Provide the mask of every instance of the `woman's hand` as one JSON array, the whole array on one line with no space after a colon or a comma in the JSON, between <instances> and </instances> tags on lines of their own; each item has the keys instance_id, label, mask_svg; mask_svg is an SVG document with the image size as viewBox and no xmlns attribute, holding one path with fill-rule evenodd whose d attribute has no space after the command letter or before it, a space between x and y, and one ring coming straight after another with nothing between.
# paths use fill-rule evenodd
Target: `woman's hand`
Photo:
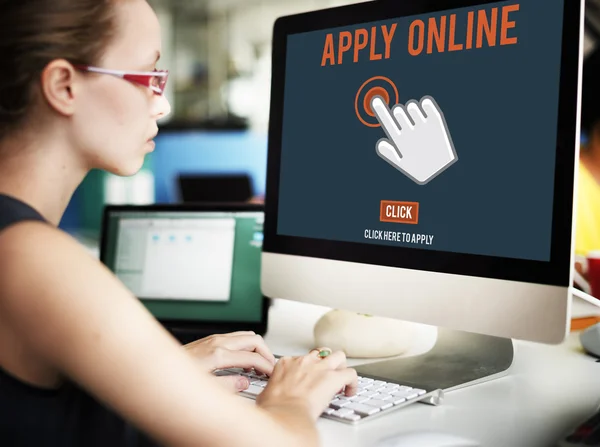
<instances>
[{"instance_id":1,"label":"woman's hand","mask_svg":"<svg viewBox=\"0 0 600 447\"><path fill-rule=\"evenodd\" d=\"M307 356L297 357L281 357L276 365L265 389L257 397L257 404L265 408L274 407L295 402L305 406L314 420L318 418L336 393L344 392L346 396L355 395L358 386L356 370L346 367L346 357L342 351L335 352L326 357L319 357L319 350L314 349Z\"/></svg>"},{"instance_id":2,"label":"woman's hand","mask_svg":"<svg viewBox=\"0 0 600 447\"><path fill-rule=\"evenodd\" d=\"M184 346L184 348L200 361L211 372L218 369L233 368L253 369L260 373L271 375L275 362L275 358L261 336L251 331L242 331L225 334L213 335L195 341ZM246 389L249 385L248 379L242 376L221 376L221 380L228 382L238 391Z\"/></svg>"}]
</instances>

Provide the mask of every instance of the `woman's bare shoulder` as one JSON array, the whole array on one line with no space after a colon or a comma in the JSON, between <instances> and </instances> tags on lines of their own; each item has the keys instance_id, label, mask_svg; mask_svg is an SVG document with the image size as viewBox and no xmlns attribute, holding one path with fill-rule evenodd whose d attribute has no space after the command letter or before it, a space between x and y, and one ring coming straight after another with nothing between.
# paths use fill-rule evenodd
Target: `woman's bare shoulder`
<instances>
[{"instance_id":1,"label":"woman's bare shoulder","mask_svg":"<svg viewBox=\"0 0 600 447\"><path fill-rule=\"evenodd\" d=\"M78 241L63 231L49 224L39 221L23 221L9 227L0 232L0 289L18 284L20 289L40 286L39 281L51 278L46 275L39 276L39 270L52 266L53 269L60 266L62 272L67 273L73 268L73 274L80 265L92 265L90 261L91 255Z\"/></svg>"},{"instance_id":2,"label":"woman's bare shoulder","mask_svg":"<svg viewBox=\"0 0 600 447\"><path fill-rule=\"evenodd\" d=\"M35 245L30 246L29 242L37 243L41 237L50 243L61 244L79 244L74 238L62 230L46 222L35 220L26 220L14 224L0 231L0 250L4 251L8 249L12 250L26 247L35 249ZM39 249L44 249L44 247L39 247Z\"/></svg>"},{"instance_id":3,"label":"woman's bare shoulder","mask_svg":"<svg viewBox=\"0 0 600 447\"><path fill-rule=\"evenodd\" d=\"M27 327L31 323L39 326L41 320L51 321L54 315L72 310L75 300L85 300L90 294L86 292L88 284L110 282L110 275L102 275L102 265L74 238L56 227L40 221L23 221L4 229L0 234L0 308L4 317L8 318L26 333L30 333Z\"/></svg>"},{"instance_id":4,"label":"woman's bare shoulder","mask_svg":"<svg viewBox=\"0 0 600 447\"><path fill-rule=\"evenodd\" d=\"M0 310L4 319L8 319L16 332L24 336L29 346L46 356L48 361L57 366L64 365L67 346L73 347L73 339L82 340L89 344L100 330L113 319L115 314L123 314L133 322L148 318L141 306L126 287L78 241L63 231L43 222L30 221L18 223L0 232Z\"/></svg>"}]
</instances>

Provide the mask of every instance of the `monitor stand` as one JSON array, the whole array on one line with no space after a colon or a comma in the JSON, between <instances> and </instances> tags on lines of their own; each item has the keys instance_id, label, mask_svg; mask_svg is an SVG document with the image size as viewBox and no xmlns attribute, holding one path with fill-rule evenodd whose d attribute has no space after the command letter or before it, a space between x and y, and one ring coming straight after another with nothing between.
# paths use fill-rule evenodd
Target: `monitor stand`
<instances>
[{"instance_id":1,"label":"monitor stand","mask_svg":"<svg viewBox=\"0 0 600 447\"><path fill-rule=\"evenodd\" d=\"M411 357L398 357L372 363L354 366L358 374L372 376L388 381L423 387L427 389L441 389L446 392L504 376L513 362L514 352L512 339L502 338L442 328L438 328L437 340L433 348L422 354Z\"/></svg>"}]
</instances>

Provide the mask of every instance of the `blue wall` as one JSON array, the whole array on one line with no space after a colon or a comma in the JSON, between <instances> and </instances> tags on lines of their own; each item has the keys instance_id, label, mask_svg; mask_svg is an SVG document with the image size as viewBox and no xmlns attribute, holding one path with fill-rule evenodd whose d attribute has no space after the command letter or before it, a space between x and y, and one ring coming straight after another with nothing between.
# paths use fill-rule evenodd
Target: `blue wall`
<instances>
[{"instance_id":1,"label":"blue wall","mask_svg":"<svg viewBox=\"0 0 600 447\"><path fill-rule=\"evenodd\" d=\"M160 131L155 140L156 148L151 157L151 165L155 178L155 199L157 203L167 203L179 201L177 177L180 173L210 174L215 173L248 173L252 179L255 195L263 195L265 191L267 154L267 135L244 131L175 131Z\"/></svg>"}]
</instances>

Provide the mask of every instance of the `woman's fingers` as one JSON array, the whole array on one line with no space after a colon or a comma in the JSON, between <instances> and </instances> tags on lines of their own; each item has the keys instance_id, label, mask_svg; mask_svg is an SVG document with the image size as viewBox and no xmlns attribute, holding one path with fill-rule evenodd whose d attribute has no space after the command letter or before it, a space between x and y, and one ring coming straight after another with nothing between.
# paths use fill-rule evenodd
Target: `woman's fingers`
<instances>
[{"instance_id":1,"label":"woman's fingers","mask_svg":"<svg viewBox=\"0 0 600 447\"><path fill-rule=\"evenodd\" d=\"M356 394L358 387L358 376L356 370L349 368L342 369L331 371L331 374L334 378L335 382L335 389L337 390L341 389L345 387L345 396L352 396Z\"/></svg>"},{"instance_id":2,"label":"woman's fingers","mask_svg":"<svg viewBox=\"0 0 600 447\"><path fill-rule=\"evenodd\" d=\"M313 351L316 351L316 355L320 358L320 362L325 368L337 371L342 370L347 370L347 359L345 353L342 351L336 351L324 357L319 357L319 355L325 351L329 350L329 348L322 348L318 350L312 350L310 354L315 354ZM349 384L345 383L337 390L336 395L345 392L347 396L354 395L357 389L357 381L355 384L351 383ZM357 373L352 369L350 375L353 371L355 377Z\"/></svg>"},{"instance_id":3,"label":"woman's fingers","mask_svg":"<svg viewBox=\"0 0 600 447\"><path fill-rule=\"evenodd\" d=\"M240 368L248 369L252 368L261 373L271 375L273 370L273 364L260 354L255 352L251 352L242 350L231 350L219 347L214 350L211 362L213 369Z\"/></svg>"},{"instance_id":4,"label":"woman's fingers","mask_svg":"<svg viewBox=\"0 0 600 447\"><path fill-rule=\"evenodd\" d=\"M321 359L321 360L328 368L333 369L339 369L346 368L346 354L342 351L336 351Z\"/></svg>"},{"instance_id":5,"label":"woman's fingers","mask_svg":"<svg viewBox=\"0 0 600 447\"><path fill-rule=\"evenodd\" d=\"M216 335L217 337L220 336L229 337L243 335L255 335L257 334L253 331L238 331L234 332Z\"/></svg>"},{"instance_id":6,"label":"woman's fingers","mask_svg":"<svg viewBox=\"0 0 600 447\"><path fill-rule=\"evenodd\" d=\"M273 365L276 363L275 358L263 339L260 335L250 335L247 333L239 333L238 335L228 334L221 337L217 336L214 342L217 346L232 350L254 351L262 356Z\"/></svg>"},{"instance_id":7,"label":"woman's fingers","mask_svg":"<svg viewBox=\"0 0 600 447\"><path fill-rule=\"evenodd\" d=\"M228 389L236 393L247 389L250 383L247 377L236 375L226 375L217 377L217 380L224 386Z\"/></svg>"}]
</instances>

